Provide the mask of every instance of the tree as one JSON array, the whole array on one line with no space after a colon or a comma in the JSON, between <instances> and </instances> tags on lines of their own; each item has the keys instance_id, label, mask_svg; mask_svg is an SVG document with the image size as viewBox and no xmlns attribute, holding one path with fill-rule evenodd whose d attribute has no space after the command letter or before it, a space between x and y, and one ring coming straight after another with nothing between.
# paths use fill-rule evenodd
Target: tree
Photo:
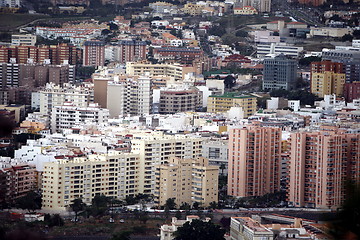
<instances>
[{"instance_id":1,"label":"tree","mask_svg":"<svg viewBox=\"0 0 360 240\"><path fill-rule=\"evenodd\" d=\"M190 210L191 208L191 207L188 203L184 202L186 203L182 203L181 207L180 205L180 210Z\"/></svg>"},{"instance_id":2,"label":"tree","mask_svg":"<svg viewBox=\"0 0 360 240\"><path fill-rule=\"evenodd\" d=\"M351 182L346 183L346 198L340 210L337 215L338 215L336 221L332 222L330 228L330 234L336 239L359 239L360 235L360 186L359 184L355 184Z\"/></svg>"},{"instance_id":3,"label":"tree","mask_svg":"<svg viewBox=\"0 0 360 240\"><path fill-rule=\"evenodd\" d=\"M96 217L101 216L103 216L107 210L108 206L109 198L104 195L96 195L92 200L91 211L92 215Z\"/></svg>"},{"instance_id":4,"label":"tree","mask_svg":"<svg viewBox=\"0 0 360 240\"><path fill-rule=\"evenodd\" d=\"M311 57L306 57L299 60L299 65L304 66L309 66L312 62L316 62L321 61L321 57L313 56L309 56Z\"/></svg>"},{"instance_id":5,"label":"tree","mask_svg":"<svg viewBox=\"0 0 360 240\"><path fill-rule=\"evenodd\" d=\"M20 208L22 209L26 209L30 212L41 208L41 195L38 193L34 191L30 191L24 196L20 198L16 201L16 205Z\"/></svg>"},{"instance_id":6,"label":"tree","mask_svg":"<svg viewBox=\"0 0 360 240\"><path fill-rule=\"evenodd\" d=\"M350 34L344 34L346 35L342 36L341 40L344 42L347 41L352 41L353 40L353 36Z\"/></svg>"},{"instance_id":7,"label":"tree","mask_svg":"<svg viewBox=\"0 0 360 240\"><path fill-rule=\"evenodd\" d=\"M73 200L71 205L70 206L73 212L74 210L75 214L75 222L77 222L78 218L78 213L84 210L85 210L86 206L85 202L84 204L81 198L77 198Z\"/></svg>"},{"instance_id":8,"label":"tree","mask_svg":"<svg viewBox=\"0 0 360 240\"><path fill-rule=\"evenodd\" d=\"M235 86L236 80L234 76L230 75L229 75L225 77L224 82L225 88L231 89L231 88Z\"/></svg>"},{"instance_id":9,"label":"tree","mask_svg":"<svg viewBox=\"0 0 360 240\"><path fill-rule=\"evenodd\" d=\"M129 240L131 239L130 236L132 233L132 231L120 231L122 232L117 232L113 234L111 239L109 240Z\"/></svg>"},{"instance_id":10,"label":"tree","mask_svg":"<svg viewBox=\"0 0 360 240\"><path fill-rule=\"evenodd\" d=\"M243 30L238 30L235 35L238 37L248 37L248 32Z\"/></svg>"},{"instance_id":11,"label":"tree","mask_svg":"<svg viewBox=\"0 0 360 240\"><path fill-rule=\"evenodd\" d=\"M101 32L101 35L107 35L111 33L111 31L107 29L103 29Z\"/></svg>"},{"instance_id":12,"label":"tree","mask_svg":"<svg viewBox=\"0 0 360 240\"><path fill-rule=\"evenodd\" d=\"M110 30L115 31L117 31L119 28L117 24L113 23L109 23L108 25L110 29Z\"/></svg>"},{"instance_id":13,"label":"tree","mask_svg":"<svg viewBox=\"0 0 360 240\"><path fill-rule=\"evenodd\" d=\"M180 210L176 211L175 217L178 219L181 219L182 215L180 211L178 211Z\"/></svg>"},{"instance_id":14,"label":"tree","mask_svg":"<svg viewBox=\"0 0 360 240\"><path fill-rule=\"evenodd\" d=\"M224 239L225 230L220 228L219 226L215 225L211 222L204 222L200 220L196 219L191 222L187 222L174 233L175 238L173 239L178 240L209 240L207 239L216 240L224 240L225 238Z\"/></svg>"},{"instance_id":15,"label":"tree","mask_svg":"<svg viewBox=\"0 0 360 240\"><path fill-rule=\"evenodd\" d=\"M217 209L218 205L217 202L213 201L214 202L210 202L209 207L211 209Z\"/></svg>"},{"instance_id":16,"label":"tree","mask_svg":"<svg viewBox=\"0 0 360 240\"><path fill-rule=\"evenodd\" d=\"M166 209L166 207L170 210L172 210L176 208L175 198L171 198L167 199L165 204L164 206Z\"/></svg>"}]
</instances>

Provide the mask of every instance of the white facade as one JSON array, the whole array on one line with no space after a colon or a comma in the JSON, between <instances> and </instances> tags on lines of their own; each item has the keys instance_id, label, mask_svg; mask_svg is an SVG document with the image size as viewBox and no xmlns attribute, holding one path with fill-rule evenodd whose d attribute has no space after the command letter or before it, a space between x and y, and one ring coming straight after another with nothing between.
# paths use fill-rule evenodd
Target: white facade
<instances>
[{"instance_id":1,"label":"white facade","mask_svg":"<svg viewBox=\"0 0 360 240\"><path fill-rule=\"evenodd\" d=\"M11 44L14 45L18 45L16 46L22 45L26 45L35 46L36 42L36 35L28 34L21 34L23 35L16 34L11 36Z\"/></svg>"},{"instance_id":2,"label":"white facade","mask_svg":"<svg viewBox=\"0 0 360 240\"><path fill-rule=\"evenodd\" d=\"M100 126L107 122L109 114L109 110L100 108L97 104L90 104L89 107L78 107L68 103L65 103L65 105L59 106L55 106L52 108L51 121L51 128L52 132L60 132L65 129L69 129L84 124L94 123Z\"/></svg>"},{"instance_id":3,"label":"white facade","mask_svg":"<svg viewBox=\"0 0 360 240\"><path fill-rule=\"evenodd\" d=\"M51 115L52 108L55 106L62 105L66 102L78 107L88 107L89 103L93 102L93 98L94 94L92 85L86 85L81 87L77 87L68 83L61 87L52 83L48 83L43 90L39 91L38 94L33 94L32 97L32 101L34 101L34 105L36 105L37 99L39 93L39 104L41 114L46 114Z\"/></svg>"},{"instance_id":4,"label":"white facade","mask_svg":"<svg viewBox=\"0 0 360 240\"><path fill-rule=\"evenodd\" d=\"M144 76L137 78L139 79L131 78L127 78L124 80L119 81L115 75L114 81L108 82L107 93L107 108L109 109L110 117L115 117L131 115L131 116L136 115L143 116L151 113L152 105L152 97L151 78Z\"/></svg>"},{"instance_id":5,"label":"white facade","mask_svg":"<svg viewBox=\"0 0 360 240\"><path fill-rule=\"evenodd\" d=\"M21 5L21 1L19 0L0 0L0 7L13 7L11 8L20 7Z\"/></svg>"},{"instance_id":6,"label":"white facade","mask_svg":"<svg viewBox=\"0 0 360 240\"><path fill-rule=\"evenodd\" d=\"M291 45L289 45L281 43L274 43L270 44L258 44L257 47L257 56L258 58L262 58L269 54L273 54L277 55L282 54L293 57L297 58L303 51L303 47L299 47Z\"/></svg>"}]
</instances>

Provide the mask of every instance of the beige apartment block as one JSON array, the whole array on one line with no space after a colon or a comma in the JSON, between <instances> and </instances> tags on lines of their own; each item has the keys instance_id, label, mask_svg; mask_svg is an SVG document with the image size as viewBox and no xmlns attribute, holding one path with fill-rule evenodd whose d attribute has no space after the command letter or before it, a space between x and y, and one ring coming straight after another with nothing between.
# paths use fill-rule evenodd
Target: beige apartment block
<instances>
[{"instance_id":1,"label":"beige apartment block","mask_svg":"<svg viewBox=\"0 0 360 240\"><path fill-rule=\"evenodd\" d=\"M336 73L328 71L327 71L323 73L312 73L311 80L311 92L319 97L323 98L326 95L336 94L336 96L342 96L345 83L345 79L346 77L344 73Z\"/></svg>"},{"instance_id":2,"label":"beige apartment block","mask_svg":"<svg viewBox=\"0 0 360 240\"><path fill-rule=\"evenodd\" d=\"M223 95L217 95L209 96L208 98L207 111L213 113L225 112L230 110L230 108L235 107L240 107L243 109L244 113L244 117L246 118L254 114L256 110L257 102L257 100L255 96L247 95L242 95L238 93L226 93Z\"/></svg>"},{"instance_id":3,"label":"beige apartment block","mask_svg":"<svg viewBox=\"0 0 360 240\"><path fill-rule=\"evenodd\" d=\"M288 199L289 204L298 207L330 208L335 209L341 206L346 196L346 182L351 181L356 183L360 183L360 133L348 133L344 130L332 128L315 131L304 131L291 134L291 147L289 176Z\"/></svg>"},{"instance_id":4,"label":"beige apartment block","mask_svg":"<svg viewBox=\"0 0 360 240\"><path fill-rule=\"evenodd\" d=\"M184 66L176 63L172 64L155 64L139 62L127 62L126 65L126 73L130 75L133 75L140 76L148 74L150 76L166 76L173 77L176 81L184 79L186 73L196 72L195 71L193 67Z\"/></svg>"},{"instance_id":5,"label":"beige apartment block","mask_svg":"<svg viewBox=\"0 0 360 240\"><path fill-rule=\"evenodd\" d=\"M119 199L123 199L127 196L135 196L138 192L139 178L142 173L139 169L139 154L112 152L106 155L90 155L87 157L68 159L59 159L55 162L49 162L44 164L43 179L43 195L42 208L46 210L65 211L74 199L81 197L85 204L90 204L94 196L103 194L107 196Z\"/></svg>"},{"instance_id":6,"label":"beige apartment block","mask_svg":"<svg viewBox=\"0 0 360 240\"><path fill-rule=\"evenodd\" d=\"M168 88L160 91L159 114L173 114L179 112L184 112L188 111L195 112L202 108L202 92L193 86L192 88Z\"/></svg>"},{"instance_id":7,"label":"beige apartment block","mask_svg":"<svg viewBox=\"0 0 360 240\"><path fill-rule=\"evenodd\" d=\"M209 206L210 202L218 202L218 174L219 170L218 166L213 166L209 165L209 160L205 158L189 159L171 158L167 163L158 166L155 173L156 177L156 182L154 195L155 197L155 203L160 206L165 204L167 199L174 198L178 207L185 203L192 205L196 202L200 203L204 207Z\"/></svg>"},{"instance_id":8,"label":"beige apartment block","mask_svg":"<svg viewBox=\"0 0 360 240\"><path fill-rule=\"evenodd\" d=\"M251 125L243 128L235 128L230 130L229 135L229 146L228 181L228 194L232 196L242 197L255 196L260 196L280 190L281 158L281 128L269 127L262 127L254 125Z\"/></svg>"},{"instance_id":9,"label":"beige apartment block","mask_svg":"<svg viewBox=\"0 0 360 240\"><path fill-rule=\"evenodd\" d=\"M156 165L160 165L169 162L172 157L185 158L191 159L200 157L201 155L202 138L190 135L167 135L160 133L152 132L154 133L144 133L134 134L131 141L132 152L139 154L140 159L139 172L142 172L139 176L139 192L146 194L153 194L155 187L155 173Z\"/></svg>"}]
</instances>

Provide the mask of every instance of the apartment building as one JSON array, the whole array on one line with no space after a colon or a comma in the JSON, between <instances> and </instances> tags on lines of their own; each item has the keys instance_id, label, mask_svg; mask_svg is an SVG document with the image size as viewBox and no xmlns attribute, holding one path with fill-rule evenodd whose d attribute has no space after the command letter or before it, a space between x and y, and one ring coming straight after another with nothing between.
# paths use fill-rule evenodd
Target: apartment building
<instances>
[{"instance_id":1,"label":"apartment building","mask_svg":"<svg viewBox=\"0 0 360 240\"><path fill-rule=\"evenodd\" d=\"M108 82L107 91L107 109L109 109L110 117L129 116L143 116L151 113L153 100L152 82L150 78L146 76L137 77L119 76L114 77L114 81Z\"/></svg>"},{"instance_id":2,"label":"apartment building","mask_svg":"<svg viewBox=\"0 0 360 240\"><path fill-rule=\"evenodd\" d=\"M343 73L347 74L346 75L346 83L357 82L355 81L360 81L360 52L355 50L338 50L334 49L336 50L323 51L322 54L322 60L330 60L330 61L338 63L342 63L344 68Z\"/></svg>"},{"instance_id":3,"label":"apartment building","mask_svg":"<svg viewBox=\"0 0 360 240\"><path fill-rule=\"evenodd\" d=\"M2 170L6 176L6 199L8 203L14 203L17 199L22 197L26 195L30 191L37 189L38 175L35 166L29 165L17 165L9 168L5 168Z\"/></svg>"},{"instance_id":4,"label":"apartment building","mask_svg":"<svg viewBox=\"0 0 360 240\"><path fill-rule=\"evenodd\" d=\"M254 114L256 110L257 102L257 100L255 96L247 95L243 95L239 93L237 93L230 92L222 95L217 95L209 96L208 99L207 108L207 112L216 113L229 111L232 107L241 107L243 111L243 117L246 118Z\"/></svg>"},{"instance_id":5,"label":"apartment building","mask_svg":"<svg viewBox=\"0 0 360 240\"><path fill-rule=\"evenodd\" d=\"M126 73L129 75L134 75L139 76L148 74L151 76L166 76L173 77L176 81L184 79L186 73L196 72L195 71L193 67L184 66L176 63L172 64L153 64L149 63L133 62L127 62L126 65Z\"/></svg>"},{"instance_id":6,"label":"apartment building","mask_svg":"<svg viewBox=\"0 0 360 240\"><path fill-rule=\"evenodd\" d=\"M242 8L249 7L249 6L253 7L260 13L266 12L270 12L271 10L271 0L236 0L235 3L235 8Z\"/></svg>"},{"instance_id":7,"label":"apartment building","mask_svg":"<svg viewBox=\"0 0 360 240\"><path fill-rule=\"evenodd\" d=\"M96 66L94 67L104 66L105 60L105 43L101 41L97 41L93 40L95 41L87 41L84 43L83 54L83 65L86 66Z\"/></svg>"},{"instance_id":8,"label":"apartment building","mask_svg":"<svg viewBox=\"0 0 360 240\"><path fill-rule=\"evenodd\" d=\"M347 102L351 102L356 99L359 99L360 97L360 82L354 82L352 83L345 83L344 88L344 95L345 99Z\"/></svg>"},{"instance_id":9,"label":"apartment building","mask_svg":"<svg viewBox=\"0 0 360 240\"><path fill-rule=\"evenodd\" d=\"M115 46L114 51L114 60L124 64L127 62L134 62L144 60L146 60L146 53L147 55L146 45L147 45L145 41L131 40L122 40Z\"/></svg>"},{"instance_id":10,"label":"apartment building","mask_svg":"<svg viewBox=\"0 0 360 240\"><path fill-rule=\"evenodd\" d=\"M46 61L54 65L65 64L75 65L80 61L81 51L74 46L70 44L61 43L61 44L47 46L49 45L34 46L30 45L8 46L0 46L0 63L7 63L12 62L25 64L30 63L38 63L42 64Z\"/></svg>"},{"instance_id":11,"label":"apartment building","mask_svg":"<svg viewBox=\"0 0 360 240\"><path fill-rule=\"evenodd\" d=\"M46 64L42 65L38 64L28 64L6 63L2 63L0 66L0 89L7 89L13 87L18 87L25 86L29 88L43 86L47 83L50 82L60 85L62 85L67 82L74 80L75 76L75 66L71 65L56 65Z\"/></svg>"},{"instance_id":12,"label":"apartment building","mask_svg":"<svg viewBox=\"0 0 360 240\"><path fill-rule=\"evenodd\" d=\"M297 61L293 59L289 59L289 58L282 54L273 58L269 58L264 60L264 69L263 82L262 86L264 90L268 90L269 91L279 89L290 90L294 89L297 77Z\"/></svg>"},{"instance_id":13,"label":"apartment building","mask_svg":"<svg viewBox=\"0 0 360 240\"><path fill-rule=\"evenodd\" d=\"M319 97L323 97L326 95L336 94L338 96L342 96L346 77L345 73L343 71L343 63L337 63L329 61L323 61L321 62L315 62L311 63L311 92Z\"/></svg>"},{"instance_id":14,"label":"apartment building","mask_svg":"<svg viewBox=\"0 0 360 240\"><path fill-rule=\"evenodd\" d=\"M64 105L53 106L51 116L51 128L52 132L60 132L65 129L69 129L82 124L90 123L94 123L98 125L103 125L108 120L109 114L109 110L107 109L101 108L96 104L93 103L86 107L78 107L71 103L64 103Z\"/></svg>"},{"instance_id":15,"label":"apartment building","mask_svg":"<svg viewBox=\"0 0 360 240\"><path fill-rule=\"evenodd\" d=\"M228 194L232 196L243 197L256 196L260 196L278 191L280 188L281 162L281 129L273 127L262 127L255 125L252 125L241 128L235 128L230 130L229 135L229 153L228 176Z\"/></svg>"},{"instance_id":16,"label":"apartment building","mask_svg":"<svg viewBox=\"0 0 360 240\"><path fill-rule=\"evenodd\" d=\"M206 207L212 202L218 202L218 177L219 167L209 165L209 160L205 158L190 159L170 158L168 163L158 166L155 173L156 179L154 195L155 198L154 203L160 206L165 204L167 199L174 198L177 206L181 206L182 204L186 203L192 206L195 202L199 203L201 206Z\"/></svg>"},{"instance_id":17,"label":"apartment building","mask_svg":"<svg viewBox=\"0 0 360 240\"><path fill-rule=\"evenodd\" d=\"M159 114L173 114L179 112L184 112L189 111L193 112L201 110L202 106L202 92L197 89L198 88L193 87L189 88L183 87L170 87L160 91Z\"/></svg>"},{"instance_id":18,"label":"apartment building","mask_svg":"<svg viewBox=\"0 0 360 240\"><path fill-rule=\"evenodd\" d=\"M288 192L288 201L290 205L297 207L304 207L327 208L336 209L341 206L345 199L346 195L346 182L349 181L356 183L360 182L360 133L349 133L342 129L332 128L318 130L297 132L291 134L290 147L291 147Z\"/></svg>"},{"instance_id":19,"label":"apartment building","mask_svg":"<svg viewBox=\"0 0 360 240\"><path fill-rule=\"evenodd\" d=\"M54 106L60 106L70 102L73 106L82 107L86 107L93 102L94 94L93 88L89 85L75 86L71 84L67 83L62 87L53 83L48 83L43 89L38 92L39 94L33 96L38 98L40 113L46 115L51 116L51 111Z\"/></svg>"},{"instance_id":20,"label":"apartment building","mask_svg":"<svg viewBox=\"0 0 360 240\"><path fill-rule=\"evenodd\" d=\"M84 157L69 159L59 159L55 162L44 163L43 177L42 181L43 189L42 208L45 210L59 210L66 211L70 205L72 200L78 198L82 198L83 202L87 204L91 204L92 199L97 195L103 194L109 197L113 197L117 199L123 199L127 196L135 196L138 192L139 176L141 173L139 170L139 155L130 153L112 152L106 155L91 155Z\"/></svg>"},{"instance_id":21,"label":"apartment building","mask_svg":"<svg viewBox=\"0 0 360 240\"><path fill-rule=\"evenodd\" d=\"M206 139L203 141L202 148L202 156L208 159L209 159L209 163L212 165L218 166L220 170L219 174L223 174L227 175L228 167L228 139L214 138L209 138L211 139Z\"/></svg>"},{"instance_id":22,"label":"apartment building","mask_svg":"<svg viewBox=\"0 0 360 240\"><path fill-rule=\"evenodd\" d=\"M11 37L11 44L14 45L20 46L21 45L35 46L36 42L36 35L28 34L13 34Z\"/></svg>"},{"instance_id":23,"label":"apartment building","mask_svg":"<svg viewBox=\"0 0 360 240\"><path fill-rule=\"evenodd\" d=\"M203 57L204 53L203 52L200 48L190 48L170 47L163 47L161 48L155 48L153 51L154 58L160 60L158 61L176 60L176 62L178 62L182 64L192 64L195 59L199 59Z\"/></svg>"},{"instance_id":24,"label":"apartment building","mask_svg":"<svg viewBox=\"0 0 360 240\"><path fill-rule=\"evenodd\" d=\"M153 194L155 187L155 165L160 165L169 162L172 157L191 159L195 159L201 156L201 151L202 139L198 137L190 135L165 135L161 132L152 132L150 133L144 133L134 134L132 137L131 144L132 152L140 154L140 164L139 171L144 174L139 176L139 180L140 184L139 188L139 192L147 194Z\"/></svg>"}]
</instances>

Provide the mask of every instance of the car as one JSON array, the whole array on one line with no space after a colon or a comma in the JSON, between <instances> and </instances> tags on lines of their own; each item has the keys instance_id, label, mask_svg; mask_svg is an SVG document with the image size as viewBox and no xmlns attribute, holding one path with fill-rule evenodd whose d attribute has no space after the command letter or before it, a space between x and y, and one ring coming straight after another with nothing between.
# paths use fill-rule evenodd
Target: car
<instances>
[{"instance_id":1,"label":"car","mask_svg":"<svg viewBox=\"0 0 360 240\"><path fill-rule=\"evenodd\" d=\"M114 223L115 222L113 218L110 218L109 221L109 223Z\"/></svg>"},{"instance_id":2,"label":"car","mask_svg":"<svg viewBox=\"0 0 360 240\"><path fill-rule=\"evenodd\" d=\"M120 219L119 221L120 223L124 223L126 221L124 219Z\"/></svg>"}]
</instances>

